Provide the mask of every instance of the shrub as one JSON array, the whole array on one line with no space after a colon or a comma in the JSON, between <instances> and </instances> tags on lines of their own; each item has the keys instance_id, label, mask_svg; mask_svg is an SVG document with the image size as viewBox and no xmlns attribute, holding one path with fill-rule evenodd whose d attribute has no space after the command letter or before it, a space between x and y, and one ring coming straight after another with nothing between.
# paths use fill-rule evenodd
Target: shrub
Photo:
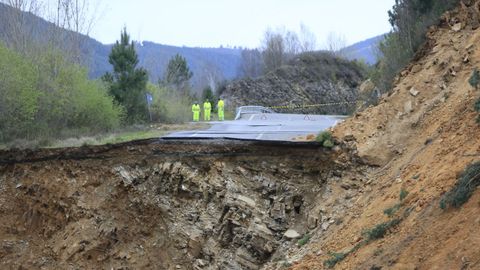
<instances>
[{"instance_id":1,"label":"shrub","mask_svg":"<svg viewBox=\"0 0 480 270\"><path fill-rule=\"evenodd\" d=\"M334 145L332 141L331 140L327 140L323 142L323 146L327 148L331 148L335 146Z\"/></svg>"},{"instance_id":2,"label":"shrub","mask_svg":"<svg viewBox=\"0 0 480 270\"><path fill-rule=\"evenodd\" d=\"M457 181L453 188L443 196L440 202L440 206L442 209L446 209L450 206L456 208L458 208L468 201L471 196L475 190L480 184L480 162L476 162L469 165L460 176Z\"/></svg>"},{"instance_id":3,"label":"shrub","mask_svg":"<svg viewBox=\"0 0 480 270\"><path fill-rule=\"evenodd\" d=\"M58 138L67 133L77 135L81 133L90 133L110 130L119 126L123 112L122 107L116 106L101 83L89 80L86 69L68 62L62 54L56 51L48 49L37 55L32 59L20 55L0 45L0 142L8 142L15 139L47 141L52 138Z\"/></svg>"},{"instance_id":4,"label":"shrub","mask_svg":"<svg viewBox=\"0 0 480 270\"><path fill-rule=\"evenodd\" d=\"M331 258L325 261L324 262L324 266L329 268L333 268L335 265L341 261L346 258L349 253L345 253L339 252L341 253L330 253Z\"/></svg>"},{"instance_id":5,"label":"shrub","mask_svg":"<svg viewBox=\"0 0 480 270\"><path fill-rule=\"evenodd\" d=\"M474 107L477 112L480 112L480 99L478 99L475 103Z\"/></svg>"},{"instance_id":6,"label":"shrub","mask_svg":"<svg viewBox=\"0 0 480 270\"><path fill-rule=\"evenodd\" d=\"M39 71L39 77L37 83L37 87L42 93L39 99L39 108L37 116L36 126L37 130L43 130L44 136L51 137L57 137L66 130L74 130L77 135L78 133L89 134L111 130L119 126L123 115L123 107L115 105L112 98L107 92L107 90L101 82L89 80L87 70L84 68L70 63L65 59L61 53L54 51L46 51L35 63Z\"/></svg>"},{"instance_id":7,"label":"shrub","mask_svg":"<svg viewBox=\"0 0 480 270\"><path fill-rule=\"evenodd\" d=\"M7 141L11 139L21 139L23 134L28 135L33 131L30 128L34 121L39 108L39 104L38 100L41 93L37 90L35 86L38 74L31 62L24 59L20 56L4 47L0 43L0 141Z\"/></svg>"},{"instance_id":8,"label":"shrub","mask_svg":"<svg viewBox=\"0 0 480 270\"><path fill-rule=\"evenodd\" d=\"M401 189L399 196L400 201L402 201L408 196L409 192L404 189Z\"/></svg>"},{"instance_id":9,"label":"shrub","mask_svg":"<svg viewBox=\"0 0 480 270\"><path fill-rule=\"evenodd\" d=\"M379 224L374 227L371 229L367 230L363 233L366 238L366 241L369 242L378 239L383 238L388 231L390 229L395 226L399 224L401 220L399 219L393 219L393 220Z\"/></svg>"},{"instance_id":10,"label":"shrub","mask_svg":"<svg viewBox=\"0 0 480 270\"><path fill-rule=\"evenodd\" d=\"M299 247L303 246L308 243L311 238L311 235L307 233L307 234L304 235L303 238L299 239L297 243Z\"/></svg>"},{"instance_id":11,"label":"shrub","mask_svg":"<svg viewBox=\"0 0 480 270\"><path fill-rule=\"evenodd\" d=\"M331 140L332 136L330 132L328 131L324 131L320 132L317 136L316 141L321 143L327 140Z\"/></svg>"},{"instance_id":12,"label":"shrub","mask_svg":"<svg viewBox=\"0 0 480 270\"><path fill-rule=\"evenodd\" d=\"M388 208L384 210L384 214L385 214L389 217L391 217L400 209L401 205L402 204L396 204L392 207Z\"/></svg>"},{"instance_id":13,"label":"shrub","mask_svg":"<svg viewBox=\"0 0 480 270\"><path fill-rule=\"evenodd\" d=\"M472 72L471 76L468 81L470 85L476 89L478 89L478 85L480 81L480 72L477 67Z\"/></svg>"},{"instance_id":14,"label":"shrub","mask_svg":"<svg viewBox=\"0 0 480 270\"><path fill-rule=\"evenodd\" d=\"M192 103L192 99L188 96L183 95L177 91L168 88L164 86L160 87L156 85L150 84L146 87L151 94L152 92L153 99L153 103L151 107L151 110L153 121L157 122L168 123L182 123L187 121L191 121L192 117L191 109Z\"/></svg>"},{"instance_id":15,"label":"shrub","mask_svg":"<svg viewBox=\"0 0 480 270\"><path fill-rule=\"evenodd\" d=\"M320 143L325 147L327 148L331 148L334 146L331 133L328 131L323 131L319 133L316 138L316 141Z\"/></svg>"}]
</instances>

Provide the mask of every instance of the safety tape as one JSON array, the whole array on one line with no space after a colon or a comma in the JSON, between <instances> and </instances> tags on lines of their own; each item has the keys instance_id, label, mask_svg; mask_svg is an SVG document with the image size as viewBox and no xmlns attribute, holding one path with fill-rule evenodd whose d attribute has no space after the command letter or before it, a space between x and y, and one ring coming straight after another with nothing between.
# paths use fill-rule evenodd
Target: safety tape
<instances>
[{"instance_id":1,"label":"safety tape","mask_svg":"<svg viewBox=\"0 0 480 270\"><path fill-rule=\"evenodd\" d=\"M275 106L270 106L266 108L277 109L292 109L307 108L316 107L331 106L340 105L351 104L355 104L358 102L354 101L349 101L345 102L334 102L330 103L314 104L301 104L295 105Z\"/></svg>"}]
</instances>

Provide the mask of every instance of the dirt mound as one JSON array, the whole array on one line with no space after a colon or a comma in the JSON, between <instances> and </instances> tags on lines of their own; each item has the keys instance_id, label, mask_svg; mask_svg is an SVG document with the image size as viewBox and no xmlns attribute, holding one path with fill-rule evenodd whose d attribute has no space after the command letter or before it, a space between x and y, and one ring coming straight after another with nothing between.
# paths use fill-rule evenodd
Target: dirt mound
<instances>
[{"instance_id":1,"label":"dirt mound","mask_svg":"<svg viewBox=\"0 0 480 270\"><path fill-rule=\"evenodd\" d=\"M331 54L317 52L315 53L304 53L291 60L289 64L282 67L259 78L238 80L228 85L222 96L231 107L250 105L277 106L339 102L353 101L357 99L358 92L357 88L362 83L363 75L360 67L353 62L333 57ZM307 109L309 113L330 114L347 114L353 111L356 105L352 103L333 107L319 107Z\"/></svg>"},{"instance_id":2,"label":"dirt mound","mask_svg":"<svg viewBox=\"0 0 480 270\"><path fill-rule=\"evenodd\" d=\"M382 98L378 105L355 115L335 128L334 133L337 137L356 142L359 156L376 168L369 173L370 187L362 191L340 225L334 228L326 235L306 248L310 254L294 265L293 269L321 269L329 265L339 269L480 269L480 261L478 229L480 225L480 192L475 192L468 202L459 209L441 210L439 204L442 194L451 189L460 173L471 163L478 160L480 156L479 125L476 121L478 113L474 111L474 104L480 95L468 82L473 69L480 65L479 1L463 1L460 7L444 15L440 24L430 29L425 47L417 55L415 61L403 71L397 79L393 90Z\"/></svg>"}]
</instances>

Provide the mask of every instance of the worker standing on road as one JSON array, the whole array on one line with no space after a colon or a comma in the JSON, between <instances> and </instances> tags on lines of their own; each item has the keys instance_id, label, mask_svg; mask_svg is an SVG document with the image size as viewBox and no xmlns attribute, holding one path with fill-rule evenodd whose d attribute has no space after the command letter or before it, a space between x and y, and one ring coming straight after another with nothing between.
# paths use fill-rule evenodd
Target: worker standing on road
<instances>
[{"instance_id":1,"label":"worker standing on road","mask_svg":"<svg viewBox=\"0 0 480 270\"><path fill-rule=\"evenodd\" d=\"M218 116L218 120L220 121L224 121L224 102L220 97L217 104Z\"/></svg>"},{"instance_id":2,"label":"worker standing on road","mask_svg":"<svg viewBox=\"0 0 480 270\"><path fill-rule=\"evenodd\" d=\"M204 102L203 106L204 112L204 120L206 121L210 121L211 108L212 110L211 104L208 99Z\"/></svg>"},{"instance_id":3,"label":"worker standing on road","mask_svg":"<svg viewBox=\"0 0 480 270\"><path fill-rule=\"evenodd\" d=\"M200 113L201 109L200 106L196 100L192 106L193 118L194 123L195 122L198 122L200 118Z\"/></svg>"}]
</instances>

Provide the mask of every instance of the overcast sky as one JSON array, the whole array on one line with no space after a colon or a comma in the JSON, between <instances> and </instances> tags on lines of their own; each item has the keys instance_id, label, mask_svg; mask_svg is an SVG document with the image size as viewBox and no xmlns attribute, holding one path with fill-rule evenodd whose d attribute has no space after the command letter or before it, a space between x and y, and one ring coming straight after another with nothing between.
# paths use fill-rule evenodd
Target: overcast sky
<instances>
[{"instance_id":1,"label":"overcast sky","mask_svg":"<svg viewBox=\"0 0 480 270\"><path fill-rule=\"evenodd\" d=\"M180 46L217 47L221 45L226 46L258 47L264 31L269 27L285 26L287 29L298 30L301 23L305 24L317 37L318 47L322 47L329 32L335 32L344 35L350 44L390 31L387 12L394 5L394 0L236 0L102 0L101 5L96 15L100 15L90 35L103 43L112 43L119 38L121 27L126 26L133 39L143 41L152 41L164 44Z\"/></svg>"}]
</instances>

